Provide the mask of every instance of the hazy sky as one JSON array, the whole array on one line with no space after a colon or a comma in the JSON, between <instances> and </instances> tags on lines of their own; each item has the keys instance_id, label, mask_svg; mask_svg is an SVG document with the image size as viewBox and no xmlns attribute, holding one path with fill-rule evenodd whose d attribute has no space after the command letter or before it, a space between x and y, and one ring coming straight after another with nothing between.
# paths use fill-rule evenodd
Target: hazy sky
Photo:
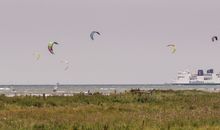
<instances>
[{"instance_id":1,"label":"hazy sky","mask_svg":"<svg viewBox=\"0 0 220 130\"><path fill-rule=\"evenodd\" d=\"M220 41L212 43L210 38L214 35L220 36L220 0L0 0L0 56L1 62L0 73L0 84L39 84L46 83L53 84L57 82L64 83L94 83L159 83L170 82L175 79L178 71L187 69L192 70L200 68L204 69L213 68L217 71L220 71ZM55 46L55 56L48 53L47 46L48 42L52 40L62 44ZM89 35L92 30L98 30L102 35L96 38L94 42L90 40ZM166 47L167 44L176 44L177 48L176 54L171 54L169 48ZM69 71L64 71L65 65L59 62L62 60L69 60L70 66ZM39 51L42 55L41 59L38 62L32 54Z\"/></svg>"}]
</instances>

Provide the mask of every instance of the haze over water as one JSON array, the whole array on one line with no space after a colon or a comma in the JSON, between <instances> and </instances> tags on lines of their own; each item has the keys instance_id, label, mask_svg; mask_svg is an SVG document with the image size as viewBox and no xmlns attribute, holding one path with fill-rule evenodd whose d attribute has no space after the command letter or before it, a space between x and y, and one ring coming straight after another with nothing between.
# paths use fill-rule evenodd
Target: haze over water
<instances>
[{"instance_id":1,"label":"haze over water","mask_svg":"<svg viewBox=\"0 0 220 130\"><path fill-rule=\"evenodd\" d=\"M182 1L172 0L93 0L17 0L0 0L0 14L1 18L0 23L0 56L1 62L0 73L0 84L54 84L58 82L65 84L131 84L168 83L175 79L178 71L188 69L192 71L199 69L206 69L213 68L216 72L220 71L220 62L217 60L220 54L220 42L211 43L211 37L214 35L220 36L219 0L186 0ZM54 47L55 55L49 54L47 47L48 41L56 41L61 44ZM94 30L98 31L102 34L93 41L89 37L90 32ZM171 54L169 49L165 46L169 44L175 44L177 49L175 54ZM64 71L65 66L59 61L68 60L70 65L68 71ZM39 51L42 55L41 59L38 62L32 54Z\"/></svg>"}]
</instances>

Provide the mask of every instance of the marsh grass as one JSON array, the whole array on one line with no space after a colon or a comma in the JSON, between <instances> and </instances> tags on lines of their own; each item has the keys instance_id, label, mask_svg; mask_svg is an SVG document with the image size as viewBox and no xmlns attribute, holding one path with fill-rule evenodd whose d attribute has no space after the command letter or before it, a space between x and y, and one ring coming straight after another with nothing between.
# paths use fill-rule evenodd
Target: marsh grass
<instances>
[{"instance_id":1,"label":"marsh grass","mask_svg":"<svg viewBox=\"0 0 220 130\"><path fill-rule=\"evenodd\" d=\"M113 94L109 96L105 96L98 94L86 96L81 94L69 97L48 97L45 99L42 97L32 97L28 96L20 97L10 97L0 96L0 129L5 130L94 130L140 130L144 129L149 130L171 130L175 129L180 130L186 130L197 129L204 130L209 129L211 130L216 129L220 129L220 93L211 93L199 91L174 91L170 90L168 91L155 91L151 94L145 93L133 93L129 92L121 94Z\"/></svg>"}]
</instances>

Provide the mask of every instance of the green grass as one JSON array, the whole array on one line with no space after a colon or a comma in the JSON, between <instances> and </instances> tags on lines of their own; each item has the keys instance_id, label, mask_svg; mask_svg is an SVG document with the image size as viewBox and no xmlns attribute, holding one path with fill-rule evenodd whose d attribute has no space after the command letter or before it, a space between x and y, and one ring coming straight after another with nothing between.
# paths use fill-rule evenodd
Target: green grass
<instances>
[{"instance_id":1,"label":"green grass","mask_svg":"<svg viewBox=\"0 0 220 130\"><path fill-rule=\"evenodd\" d=\"M106 96L98 94L87 96L79 95L68 97L48 97L44 100L43 97L31 97L27 96L23 97L10 97L0 96L0 129L5 130L95 130L152 130L192 130L196 129L203 130L207 130L220 129L220 93L211 93L199 91L155 91L151 94L144 93L140 94L128 93Z\"/></svg>"}]
</instances>

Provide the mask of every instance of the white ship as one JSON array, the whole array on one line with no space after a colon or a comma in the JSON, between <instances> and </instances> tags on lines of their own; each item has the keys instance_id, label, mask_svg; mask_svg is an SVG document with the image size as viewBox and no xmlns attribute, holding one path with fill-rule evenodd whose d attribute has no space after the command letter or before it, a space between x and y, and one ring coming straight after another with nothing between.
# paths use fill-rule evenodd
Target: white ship
<instances>
[{"instance_id":1,"label":"white ship","mask_svg":"<svg viewBox=\"0 0 220 130\"><path fill-rule=\"evenodd\" d=\"M177 79L178 80L176 80L171 84L184 85L208 85L206 84L211 85L220 85L220 73L214 73L214 70L212 69L208 69L206 73L205 74L203 70L198 70L197 73L192 73L188 71L186 71L178 72Z\"/></svg>"}]
</instances>

